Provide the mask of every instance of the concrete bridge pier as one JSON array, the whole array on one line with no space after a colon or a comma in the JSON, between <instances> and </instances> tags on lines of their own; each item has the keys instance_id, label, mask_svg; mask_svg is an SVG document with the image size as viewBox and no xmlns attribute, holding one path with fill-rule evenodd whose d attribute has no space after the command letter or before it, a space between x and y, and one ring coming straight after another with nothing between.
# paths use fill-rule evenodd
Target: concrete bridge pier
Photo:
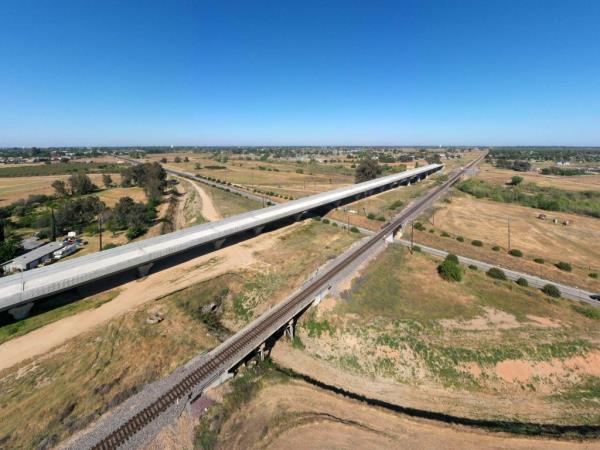
<instances>
[{"instance_id":1,"label":"concrete bridge pier","mask_svg":"<svg viewBox=\"0 0 600 450\"><path fill-rule=\"evenodd\" d=\"M264 342L259 346L258 351L258 355L259 359L261 362L264 361L266 352L266 345Z\"/></svg>"},{"instance_id":2,"label":"concrete bridge pier","mask_svg":"<svg viewBox=\"0 0 600 450\"><path fill-rule=\"evenodd\" d=\"M294 338L294 330L295 326L294 324L295 320L293 319L291 319L288 323L285 330L285 333L289 338L292 342Z\"/></svg>"},{"instance_id":3,"label":"concrete bridge pier","mask_svg":"<svg viewBox=\"0 0 600 450\"><path fill-rule=\"evenodd\" d=\"M140 266L137 267L138 276L141 278L147 276L153 265L153 263L150 263Z\"/></svg>"},{"instance_id":4,"label":"concrete bridge pier","mask_svg":"<svg viewBox=\"0 0 600 450\"><path fill-rule=\"evenodd\" d=\"M8 310L8 312L15 320L19 320L23 319L27 317L34 304L33 302L30 302L25 304Z\"/></svg>"},{"instance_id":5,"label":"concrete bridge pier","mask_svg":"<svg viewBox=\"0 0 600 450\"><path fill-rule=\"evenodd\" d=\"M225 239L220 239L216 241L215 240L214 245L215 249L220 249L225 241Z\"/></svg>"},{"instance_id":6,"label":"concrete bridge pier","mask_svg":"<svg viewBox=\"0 0 600 450\"><path fill-rule=\"evenodd\" d=\"M254 235L257 236L263 231L264 227L264 224L263 226L259 226L254 228L253 231Z\"/></svg>"}]
</instances>

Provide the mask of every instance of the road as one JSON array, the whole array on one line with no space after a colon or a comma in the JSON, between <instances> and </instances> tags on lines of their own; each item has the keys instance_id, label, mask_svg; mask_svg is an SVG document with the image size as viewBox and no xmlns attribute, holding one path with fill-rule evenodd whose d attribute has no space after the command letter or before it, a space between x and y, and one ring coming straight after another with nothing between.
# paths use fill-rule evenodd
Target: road
<instances>
[{"instance_id":1,"label":"road","mask_svg":"<svg viewBox=\"0 0 600 450\"><path fill-rule=\"evenodd\" d=\"M579 288L558 283L529 274L512 270L501 266L492 264L466 257L457 255L461 264L468 265L475 265L478 269L486 271L493 267L497 267L501 268L509 279L514 280L521 278L526 279L531 287L541 288L547 284L552 284L559 288L563 297L573 300L582 301L596 307L600 307L600 302L589 298L593 293ZM444 258L448 253L446 251L418 244L423 252ZM410 241L399 239L394 240L404 246L410 247Z\"/></svg>"},{"instance_id":2,"label":"road","mask_svg":"<svg viewBox=\"0 0 600 450\"><path fill-rule=\"evenodd\" d=\"M122 407L94 430L84 435L73 445L77 448L110 449L126 446L133 447L144 445L153 429L155 433L168 417L176 417L189 402L200 395L204 389L228 374L229 371L257 349L261 349L269 338L284 328L316 300L320 299L347 270L348 266L363 261L364 257L383 245L404 224L427 208L457 182L466 170L480 162L485 154L461 169L449 175L448 180L433 189L403 210L388 224L375 234L362 241L328 264L287 299L254 321L214 349L172 376L158 388L152 385Z\"/></svg>"}]
</instances>

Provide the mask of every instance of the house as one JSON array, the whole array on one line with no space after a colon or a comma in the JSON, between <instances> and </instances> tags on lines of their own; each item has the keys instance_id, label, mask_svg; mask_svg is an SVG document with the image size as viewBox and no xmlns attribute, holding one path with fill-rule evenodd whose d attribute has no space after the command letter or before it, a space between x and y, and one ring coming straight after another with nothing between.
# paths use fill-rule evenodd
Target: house
<instances>
[{"instance_id":1,"label":"house","mask_svg":"<svg viewBox=\"0 0 600 450\"><path fill-rule=\"evenodd\" d=\"M62 248L65 244L61 242L51 242L27 253L17 257L5 263L1 266L3 271L7 273L19 271L24 271L32 269L51 260L54 252Z\"/></svg>"}]
</instances>

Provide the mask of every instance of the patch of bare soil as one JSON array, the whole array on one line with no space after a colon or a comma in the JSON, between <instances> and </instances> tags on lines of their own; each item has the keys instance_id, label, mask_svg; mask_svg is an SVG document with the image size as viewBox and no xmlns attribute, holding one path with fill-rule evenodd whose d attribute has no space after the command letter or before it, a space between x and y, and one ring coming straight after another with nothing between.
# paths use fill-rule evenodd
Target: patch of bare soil
<instances>
[{"instance_id":1,"label":"patch of bare soil","mask_svg":"<svg viewBox=\"0 0 600 450\"><path fill-rule=\"evenodd\" d=\"M88 310L65 318L33 331L25 335L0 344L0 370L4 369L32 357L43 354L64 343L69 339L141 305L192 285L224 273L249 267L257 261L254 253L268 249L277 241L279 234L286 231L280 231L259 236L243 243L222 249L150 275L144 278L119 286L120 294L111 301L95 309ZM219 264L214 263L216 257Z\"/></svg>"},{"instance_id":2,"label":"patch of bare soil","mask_svg":"<svg viewBox=\"0 0 600 450\"><path fill-rule=\"evenodd\" d=\"M579 376L591 375L592 376L600 376L600 351L592 351L583 356L579 355L562 360L556 358L546 361L506 360L498 363L495 368L496 374L502 379L507 382L526 382L535 377L543 378L552 377L563 377L570 372L576 371Z\"/></svg>"},{"instance_id":3,"label":"patch of bare soil","mask_svg":"<svg viewBox=\"0 0 600 450\"><path fill-rule=\"evenodd\" d=\"M259 392L256 397L234 414L225 424L219 436L217 448L224 449L255 448L284 449L338 449L375 448L379 449L402 448L437 449L441 446L448 448L498 449L503 448L533 449L568 449L591 448L590 443L569 442L516 437L501 433L491 433L455 426L449 426L423 419L415 419L324 391L300 381L295 380L284 384L268 385Z\"/></svg>"},{"instance_id":4,"label":"patch of bare soil","mask_svg":"<svg viewBox=\"0 0 600 450\"><path fill-rule=\"evenodd\" d=\"M508 329L517 328L522 325L517 321L515 316L491 307L484 307L485 314L470 320L463 321L446 319L438 321L443 327L451 329L458 329L472 331L481 331L495 329Z\"/></svg>"}]
</instances>

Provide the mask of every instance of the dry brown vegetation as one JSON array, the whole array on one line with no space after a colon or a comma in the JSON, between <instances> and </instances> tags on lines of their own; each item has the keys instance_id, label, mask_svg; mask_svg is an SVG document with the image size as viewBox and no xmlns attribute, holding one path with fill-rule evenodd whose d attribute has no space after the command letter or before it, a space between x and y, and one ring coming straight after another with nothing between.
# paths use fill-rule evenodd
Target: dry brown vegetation
<instances>
[{"instance_id":1,"label":"dry brown vegetation","mask_svg":"<svg viewBox=\"0 0 600 450\"><path fill-rule=\"evenodd\" d=\"M423 222L427 231L421 232L415 231L415 240L424 244L448 250L460 255L468 256L547 278L567 284L587 287L591 289L600 289L600 283L588 277L588 273L600 270L600 246L592 244L600 241L600 220L566 213L544 211L513 204L508 204L478 199L462 194L456 194L450 203L441 202L436 205L435 218ZM518 258L508 256L508 219L510 219L511 247L522 251L525 256ZM573 267L573 272L564 272L553 266L560 261L569 262ZM482 240L484 247L475 247L469 243L473 240ZM545 259L545 264L534 263L535 258ZM538 219L539 214L547 214L548 220ZM566 219L571 223L567 226L561 224ZM451 236L441 237L442 232L447 232ZM465 240L461 243L455 239L460 236ZM493 246L501 247L499 251L492 251ZM552 222L555 217L559 219L558 225ZM429 229L434 229L435 233L429 233Z\"/></svg>"},{"instance_id":2,"label":"dry brown vegetation","mask_svg":"<svg viewBox=\"0 0 600 450\"><path fill-rule=\"evenodd\" d=\"M523 288L512 282L493 281L480 272L468 271L462 283L443 282L436 273L437 261L423 254L408 256L406 250L393 246L380 255L338 300L310 312L304 317L296 347L305 349L308 359L281 353L277 360L319 379L327 374L329 383L372 397L407 406L470 417L496 419L510 417L518 420L555 423L598 424L597 403L600 392L600 329L598 319L587 315L587 309L565 300L551 300L536 289Z\"/></svg>"}]
</instances>

